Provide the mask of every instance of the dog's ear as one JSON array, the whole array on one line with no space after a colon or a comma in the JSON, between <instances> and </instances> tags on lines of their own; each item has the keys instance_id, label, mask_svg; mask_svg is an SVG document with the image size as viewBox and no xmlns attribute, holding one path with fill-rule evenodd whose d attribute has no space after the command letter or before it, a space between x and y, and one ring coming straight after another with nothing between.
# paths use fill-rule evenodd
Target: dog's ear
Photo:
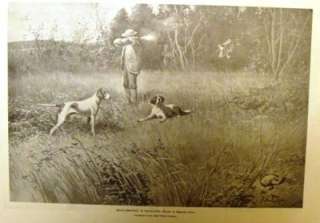
<instances>
[{"instance_id":1,"label":"dog's ear","mask_svg":"<svg viewBox=\"0 0 320 223\"><path fill-rule=\"evenodd\" d=\"M155 105L157 101L157 96L155 96L151 98L149 102L151 102L149 103Z\"/></svg>"},{"instance_id":2,"label":"dog's ear","mask_svg":"<svg viewBox=\"0 0 320 223\"><path fill-rule=\"evenodd\" d=\"M103 98L104 96L103 90L104 89L100 88L98 89L96 94L98 98Z\"/></svg>"},{"instance_id":3,"label":"dog's ear","mask_svg":"<svg viewBox=\"0 0 320 223\"><path fill-rule=\"evenodd\" d=\"M160 103L164 103L165 99L163 96L157 96L159 97L159 101Z\"/></svg>"}]
</instances>

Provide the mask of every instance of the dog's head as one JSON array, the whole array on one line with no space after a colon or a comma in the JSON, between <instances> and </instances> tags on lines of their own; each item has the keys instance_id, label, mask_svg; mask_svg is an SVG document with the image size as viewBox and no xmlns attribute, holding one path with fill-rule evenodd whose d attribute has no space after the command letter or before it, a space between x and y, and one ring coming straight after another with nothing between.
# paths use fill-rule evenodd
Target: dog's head
<instances>
[{"instance_id":1,"label":"dog's head","mask_svg":"<svg viewBox=\"0 0 320 223\"><path fill-rule=\"evenodd\" d=\"M154 105L158 105L164 103L165 99L163 96L158 95L153 97L152 97L149 102L150 104Z\"/></svg>"},{"instance_id":2,"label":"dog's head","mask_svg":"<svg viewBox=\"0 0 320 223\"><path fill-rule=\"evenodd\" d=\"M101 100L105 99L106 100L110 99L110 95L105 88L100 88L98 89L96 94L99 99Z\"/></svg>"}]
</instances>

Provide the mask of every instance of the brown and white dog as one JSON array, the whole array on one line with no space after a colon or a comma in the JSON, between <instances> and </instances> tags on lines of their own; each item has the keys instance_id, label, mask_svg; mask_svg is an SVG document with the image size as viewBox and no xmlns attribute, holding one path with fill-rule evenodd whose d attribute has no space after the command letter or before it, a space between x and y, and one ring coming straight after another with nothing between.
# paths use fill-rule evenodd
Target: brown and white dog
<instances>
[{"instance_id":1,"label":"brown and white dog","mask_svg":"<svg viewBox=\"0 0 320 223\"><path fill-rule=\"evenodd\" d=\"M156 118L160 119L160 122L163 122L170 118L177 116L190 114L192 110L182 110L180 107L173 104L164 104L165 98L162 96L159 95L152 97L150 101L148 102L152 105L152 109L150 114L146 117L138 120L138 122L141 122L146 121L152 119L156 119Z\"/></svg>"},{"instance_id":2,"label":"brown and white dog","mask_svg":"<svg viewBox=\"0 0 320 223\"><path fill-rule=\"evenodd\" d=\"M86 99L78 101L72 101L66 102L62 104L39 104L43 106L55 107L59 107L59 110L57 116L57 122L55 126L50 130L50 135L53 135L56 130L63 124L67 117L68 117L73 114L80 114L88 117L88 123L90 123L91 127L91 131L94 136L95 134L95 122L96 116L99 110L101 101L110 99L110 95L107 92L105 88L99 88L94 95Z\"/></svg>"}]
</instances>

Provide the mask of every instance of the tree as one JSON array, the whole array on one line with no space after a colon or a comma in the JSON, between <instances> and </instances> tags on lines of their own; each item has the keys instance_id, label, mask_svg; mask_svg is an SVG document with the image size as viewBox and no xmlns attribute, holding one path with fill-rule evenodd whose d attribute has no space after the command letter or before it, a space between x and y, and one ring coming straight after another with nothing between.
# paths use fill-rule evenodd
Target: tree
<instances>
[{"instance_id":1,"label":"tree","mask_svg":"<svg viewBox=\"0 0 320 223\"><path fill-rule=\"evenodd\" d=\"M110 45L109 36L110 30L107 28L109 28L106 23L107 22L103 20L101 14L104 12L101 12L100 4L98 3L96 3L92 5L92 7L94 11L95 21L96 31L99 33L96 40L97 40L97 44L103 43L106 45Z\"/></svg>"},{"instance_id":2,"label":"tree","mask_svg":"<svg viewBox=\"0 0 320 223\"><path fill-rule=\"evenodd\" d=\"M159 24L151 6L144 4L137 4L132 8L132 12L130 16L130 21L131 27L138 32L140 36L143 36L151 34L158 36L161 31L159 28ZM161 68L161 40L159 41L141 41L143 47L142 56L143 65L144 69L157 69Z\"/></svg>"},{"instance_id":3,"label":"tree","mask_svg":"<svg viewBox=\"0 0 320 223\"><path fill-rule=\"evenodd\" d=\"M175 67L179 69L184 70L191 67L195 68L197 63L196 57L197 51L199 48L202 38L205 34L204 29L203 31L204 18L200 10L196 11L193 7L189 6L179 5L167 5L160 8L160 15L163 19L162 24L164 32L164 35L166 35L166 43L164 46L164 64L167 59L166 57L170 57L173 61Z\"/></svg>"},{"instance_id":4,"label":"tree","mask_svg":"<svg viewBox=\"0 0 320 223\"><path fill-rule=\"evenodd\" d=\"M120 9L116 16L114 18L110 26L110 34L109 38L112 42L115 38L118 38L124 31L130 27L130 23L129 18L127 11L123 8L121 9Z\"/></svg>"},{"instance_id":5,"label":"tree","mask_svg":"<svg viewBox=\"0 0 320 223\"><path fill-rule=\"evenodd\" d=\"M308 55L310 54L309 50L304 49L310 49L310 40L305 36L309 37L311 33L311 11L291 9L264 9L261 14L262 27L264 28L262 33L265 38L265 43L266 55L265 59L268 64L271 71L274 75L275 79L280 79L286 71L290 70L295 65L297 61L308 59ZM300 53L303 49L304 54Z\"/></svg>"},{"instance_id":6,"label":"tree","mask_svg":"<svg viewBox=\"0 0 320 223\"><path fill-rule=\"evenodd\" d=\"M36 26L31 26L29 27L29 31L32 35L33 36L36 50L37 59L40 61L41 59L43 49L42 48L41 41L44 37L44 32L45 28L44 23L39 24L41 25L34 27Z\"/></svg>"},{"instance_id":7,"label":"tree","mask_svg":"<svg viewBox=\"0 0 320 223\"><path fill-rule=\"evenodd\" d=\"M130 22L132 26L132 28L140 33L145 31L149 31L154 28L153 25L153 20L155 19L155 15L153 14L152 9L149 5L145 4L137 4L132 8L132 12L130 16Z\"/></svg>"}]
</instances>

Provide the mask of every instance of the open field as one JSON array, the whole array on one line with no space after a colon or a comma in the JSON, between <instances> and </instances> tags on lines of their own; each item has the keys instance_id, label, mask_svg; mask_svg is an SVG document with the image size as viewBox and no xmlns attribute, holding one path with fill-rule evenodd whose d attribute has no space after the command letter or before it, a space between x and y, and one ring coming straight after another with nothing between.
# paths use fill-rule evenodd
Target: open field
<instances>
[{"instance_id":1,"label":"open field","mask_svg":"<svg viewBox=\"0 0 320 223\"><path fill-rule=\"evenodd\" d=\"M122 90L121 75L117 73L99 74L44 73L40 75L29 75L9 77L9 98L10 172L11 200L18 201L106 204L181 206L252 207L298 207L302 205L307 113L308 81L303 79L286 80L275 82L262 74L237 72L167 73L144 71L139 77L140 104L137 106L127 105ZM55 121L55 108L38 107L37 103L57 103L86 97L102 86L109 88L112 100L103 103L97 120L95 137L91 136L89 127L86 123L86 119L80 116L73 116L52 138L47 134ZM137 124L137 119L145 116L149 111L148 99L155 94L164 95L168 103L174 103L193 111L191 115L175 118L161 124L156 120ZM259 183L262 177L269 174L277 174L287 179L281 184L269 190Z\"/></svg>"}]
</instances>

